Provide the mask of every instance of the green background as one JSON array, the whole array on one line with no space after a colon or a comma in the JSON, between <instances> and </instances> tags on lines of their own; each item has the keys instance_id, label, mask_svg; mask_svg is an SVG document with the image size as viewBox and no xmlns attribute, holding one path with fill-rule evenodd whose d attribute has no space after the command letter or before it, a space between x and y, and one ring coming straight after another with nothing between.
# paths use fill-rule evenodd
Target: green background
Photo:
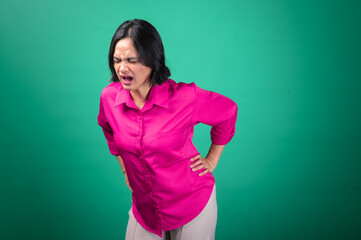
<instances>
[{"instance_id":1,"label":"green background","mask_svg":"<svg viewBox=\"0 0 361 240\"><path fill-rule=\"evenodd\" d=\"M104 136L97 122L100 92L108 83L110 76L107 66L108 47L116 28L125 20L136 18L146 19L158 29L163 40L167 61L176 82L195 82L200 87L226 95L235 101L239 108L236 135L227 146L214 174L217 182L218 218L216 239L288 239L361 239L361 130L360 83L361 3L355 0L333 1L250 0L244 1L110 1L0 0L1 143L0 194L0 239L110 239L123 239L131 205L131 196L118 163L108 150ZM209 126L197 125L194 141L201 154L206 154L210 143Z\"/></svg>"}]
</instances>

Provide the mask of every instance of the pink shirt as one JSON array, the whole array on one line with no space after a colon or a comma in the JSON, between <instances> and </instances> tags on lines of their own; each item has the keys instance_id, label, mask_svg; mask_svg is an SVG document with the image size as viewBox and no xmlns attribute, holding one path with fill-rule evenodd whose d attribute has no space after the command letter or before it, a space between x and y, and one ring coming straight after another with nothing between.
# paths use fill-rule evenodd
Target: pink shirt
<instances>
[{"instance_id":1,"label":"pink shirt","mask_svg":"<svg viewBox=\"0 0 361 240\"><path fill-rule=\"evenodd\" d=\"M230 141L235 132L235 124L237 116L237 106L234 101L217 93L201 89L194 84L178 83L170 79L161 85L153 85L143 108L139 111L130 95L130 91L124 90L120 82L115 82L110 84L102 90L100 101L100 108L98 118L98 124L102 127L111 155L121 155L126 169L130 186L133 190L132 199L132 207L135 218L144 228L153 233L162 236L162 232L174 229L186 224L196 217L204 208L210 197L215 181L213 174L209 173L199 177L201 170L193 172L190 167L190 158L199 154L192 141L194 126L200 122L211 126L211 141L218 145L225 145Z\"/></svg>"}]
</instances>

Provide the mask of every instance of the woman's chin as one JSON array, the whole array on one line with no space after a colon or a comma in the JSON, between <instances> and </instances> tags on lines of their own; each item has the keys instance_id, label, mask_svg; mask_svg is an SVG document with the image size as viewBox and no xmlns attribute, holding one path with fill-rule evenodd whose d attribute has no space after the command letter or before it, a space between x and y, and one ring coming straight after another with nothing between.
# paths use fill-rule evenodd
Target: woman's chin
<instances>
[{"instance_id":1,"label":"woman's chin","mask_svg":"<svg viewBox=\"0 0 361 240\"><path fill-rule=\"evenodd\" d=\"M130 83L126 83L122 81L121 82L121 83L124 89L128 90L132 90L132 84L133 86L132 82Z\"/></svg>"}]
</instances>

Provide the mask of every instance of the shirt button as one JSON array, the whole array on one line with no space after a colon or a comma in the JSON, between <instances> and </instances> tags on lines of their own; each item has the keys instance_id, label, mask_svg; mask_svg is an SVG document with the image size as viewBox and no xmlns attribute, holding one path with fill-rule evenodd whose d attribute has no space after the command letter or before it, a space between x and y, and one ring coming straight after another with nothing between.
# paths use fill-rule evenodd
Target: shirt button
<instances>
[{"instance_id":1,"label":"shirt button","mask_svg":"<svg viewBox=\"0 0 361 240\"><path fill-rule=\"evenodd\" d=\"M136 140L139 141L140 139L140 137L137 137Z\"/></svg>"},{"instance_id":2,"label":"shirt button","mask_svg":"<svg viewBox=\"0 0 361 240\"><path fill-rule=\"evenodd\" d=\"M138 121L139 120L143 118L140 116L137 117Z\"/></svg>"}]
</instances>

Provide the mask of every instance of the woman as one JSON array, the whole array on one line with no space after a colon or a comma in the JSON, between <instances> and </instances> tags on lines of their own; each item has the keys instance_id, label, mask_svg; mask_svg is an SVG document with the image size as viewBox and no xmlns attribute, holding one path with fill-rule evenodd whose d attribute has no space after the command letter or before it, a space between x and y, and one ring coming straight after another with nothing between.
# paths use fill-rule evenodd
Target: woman
<instances>
[{"instance_id":1,"label":"woman","mask_svg":"<svg viewBox=\"0 0 361 240\"><path fill-rule=\"evenodd\" d=\"M214 239L217 217L217 209L215 183L212 173L217 164L225 145L230 141L234 134L237 114L237 105L230 99L217 93L201 89L194 84L178 83L168 78L171 74L165 63L164 48L157 30L146 20L125 21L116 31L111 42L109 52L109 65L112 75L110 84L101 91L98 123L102 128L111 154L115 155L125 176L125 180L132 193L132 207L130 211L126 235L126 239L164 239L168 238L175 239ZM207 156L203 158L192 143L194 125L201 122L211 126L211 145Z\"/></svg>"}]
</instances>

